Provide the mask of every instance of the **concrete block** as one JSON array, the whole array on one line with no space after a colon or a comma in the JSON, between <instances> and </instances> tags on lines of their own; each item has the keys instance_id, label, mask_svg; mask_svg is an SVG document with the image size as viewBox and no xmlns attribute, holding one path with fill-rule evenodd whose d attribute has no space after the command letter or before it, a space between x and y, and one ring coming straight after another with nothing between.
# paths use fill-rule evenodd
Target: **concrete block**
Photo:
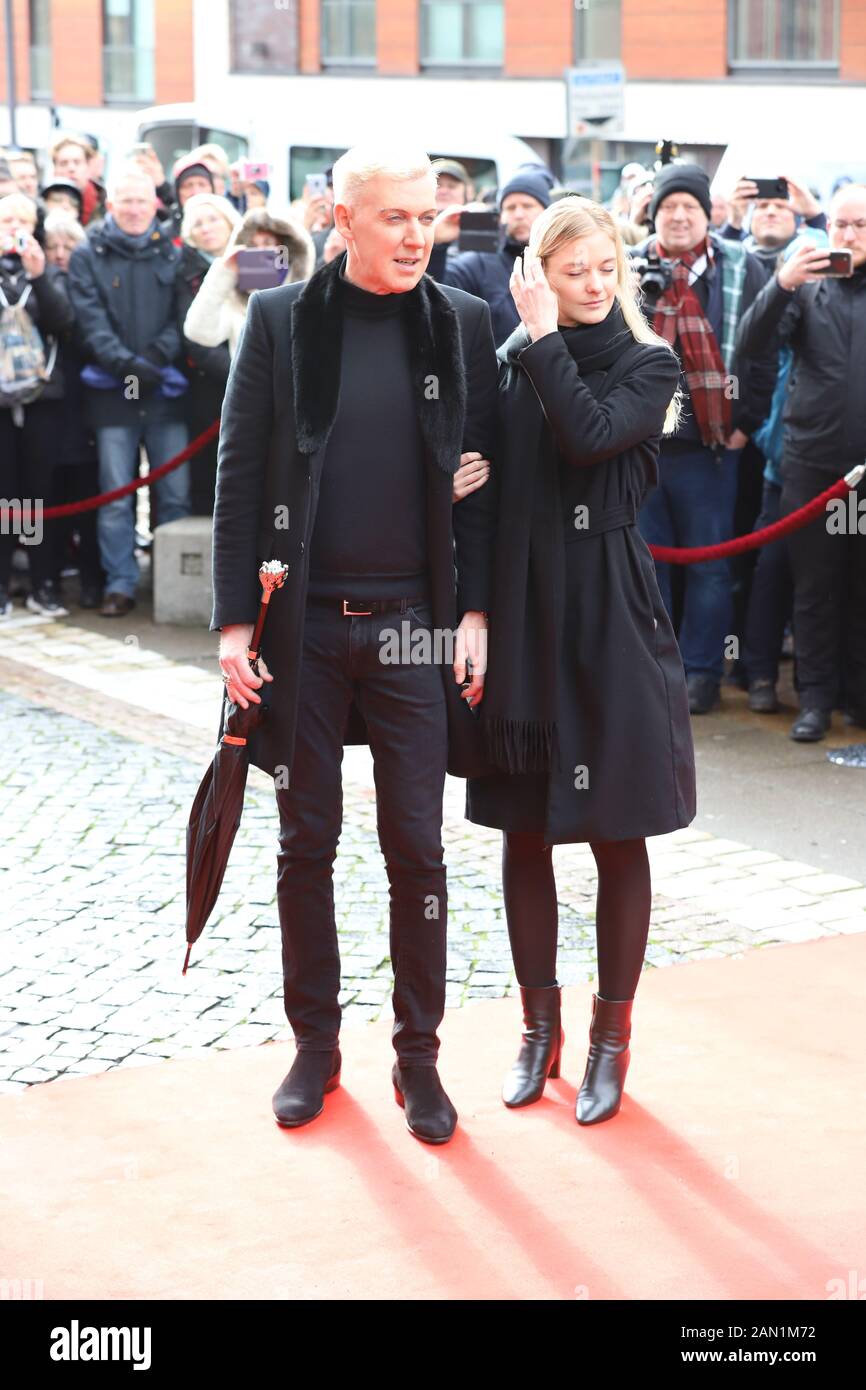
<instances>
[{"instance_id":1,"label":"concrete block","mask_svg":"<svg viewBox=\"0 0 866 1390\"><path fill-rule=\"evenodd\" d=\"M156 528L153 541L153 593L155 622L209 627L213 604L211 569L212 545L212 517L191 516L166 523Z\"/></svg>"}]
</instances>

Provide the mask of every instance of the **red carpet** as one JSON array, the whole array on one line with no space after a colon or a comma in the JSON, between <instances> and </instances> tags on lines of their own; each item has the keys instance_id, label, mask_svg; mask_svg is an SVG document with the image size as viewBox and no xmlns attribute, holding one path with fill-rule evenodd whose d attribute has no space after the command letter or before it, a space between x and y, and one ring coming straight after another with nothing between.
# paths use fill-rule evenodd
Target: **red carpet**
<instances>
[{"instance_id":1,"label":"red carpet","mask_svg":"<svg viewBox=\"0 0 866 1390\"><path fill-rule=\"evenodd\" d=\"M564 1078L548 1084L544 1101L520 1111L508 1111L498 1092L519 1040L519 1001L494 1001L446 1013L440 1072L461 1117L458 1132L446 1147L425 1146L410 1135L391 1091L389 1022L344 1033L343 1086L326 1100L322 1117L298 1131L282 1131L273 1120L269 1100L295 1055L288 1043L47 1084L0 1100L3 1202L0 1277L41 1277L46 1298L667 1299L822 1299L863 1267L866 1078L863 1057L866 940L853 936L751 952L749 957L654 970L641 981L633 1017L632 1061L620 1116L596 1127L578 1127L572 1110L585 1059L591 988L566 989Z\"/></svg>"}]
</instances>

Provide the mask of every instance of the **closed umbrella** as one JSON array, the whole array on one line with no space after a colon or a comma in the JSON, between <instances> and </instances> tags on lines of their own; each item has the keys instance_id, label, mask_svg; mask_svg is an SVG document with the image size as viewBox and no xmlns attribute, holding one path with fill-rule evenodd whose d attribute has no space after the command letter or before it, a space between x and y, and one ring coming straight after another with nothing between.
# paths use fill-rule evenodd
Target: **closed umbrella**
<instances>
[{"instance_id":1,"label":"closed umbrella","mask_svg":"<svg viewBox=\"0 0 866 1390\"><path fill-rule=\"evenodd\" d=\"M200 936L217 900L241 817L249 764L248 737L266 720L268 708L265 693L269 687L265 684L261 687L262 703L250 703L246 709L224 697L227 702L222 736L213 760L200 785L192 806L186 833L187 871L186 952L182 974L186 973L192 945ZM263 592L257 621L247 654L252 670L258 675L261 636L272 593L283 585L289 567L278 561L268 561L258 570Z\"/></svg>"}]
</instances>

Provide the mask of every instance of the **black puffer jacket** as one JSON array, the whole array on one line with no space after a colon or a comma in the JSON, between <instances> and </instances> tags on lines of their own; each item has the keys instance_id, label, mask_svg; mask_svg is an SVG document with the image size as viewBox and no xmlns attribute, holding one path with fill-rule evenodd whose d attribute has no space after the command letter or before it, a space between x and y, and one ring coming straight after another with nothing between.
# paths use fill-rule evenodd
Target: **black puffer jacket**
<instances>
[{"instance_id":1,"label":"black puffer jacket","mask_svg":"<svg viewBox=\"0 0 866 1390\"><path fill-rule=\"evenodd\" d=\"M740 322L737 349L749 355L770 345L792 347L793 357L783 418L784 434L783 458L807 462L835 477L866 457L866 267L862 267L850 277L809 282L792 291L785 291L774 274Z\"/></svg>"}]
</instances>

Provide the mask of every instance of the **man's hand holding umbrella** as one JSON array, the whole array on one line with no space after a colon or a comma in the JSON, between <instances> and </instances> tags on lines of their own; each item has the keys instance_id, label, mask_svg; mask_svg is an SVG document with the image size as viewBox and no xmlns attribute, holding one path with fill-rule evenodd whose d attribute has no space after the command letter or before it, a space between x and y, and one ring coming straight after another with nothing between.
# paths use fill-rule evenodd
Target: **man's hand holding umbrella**
<instances>
[{"instance_id":1,"label":"man's hand holding umbrella","mask_svg":"<svg viewBox=\"0 0 866 1390\"><path fill-rule=\"evenodd\" d=\"M261 696L255 692L266 681L272 681L273 677L268 670L263 658L259 657L257 663L258 675L251 665L247 654L249 650L254 628L252 624L232 624L222 628L219 652L219 662L229 700L234 702L244 709L248 708L249 703L261 703Z\"/></svg>"}]
</instances>

